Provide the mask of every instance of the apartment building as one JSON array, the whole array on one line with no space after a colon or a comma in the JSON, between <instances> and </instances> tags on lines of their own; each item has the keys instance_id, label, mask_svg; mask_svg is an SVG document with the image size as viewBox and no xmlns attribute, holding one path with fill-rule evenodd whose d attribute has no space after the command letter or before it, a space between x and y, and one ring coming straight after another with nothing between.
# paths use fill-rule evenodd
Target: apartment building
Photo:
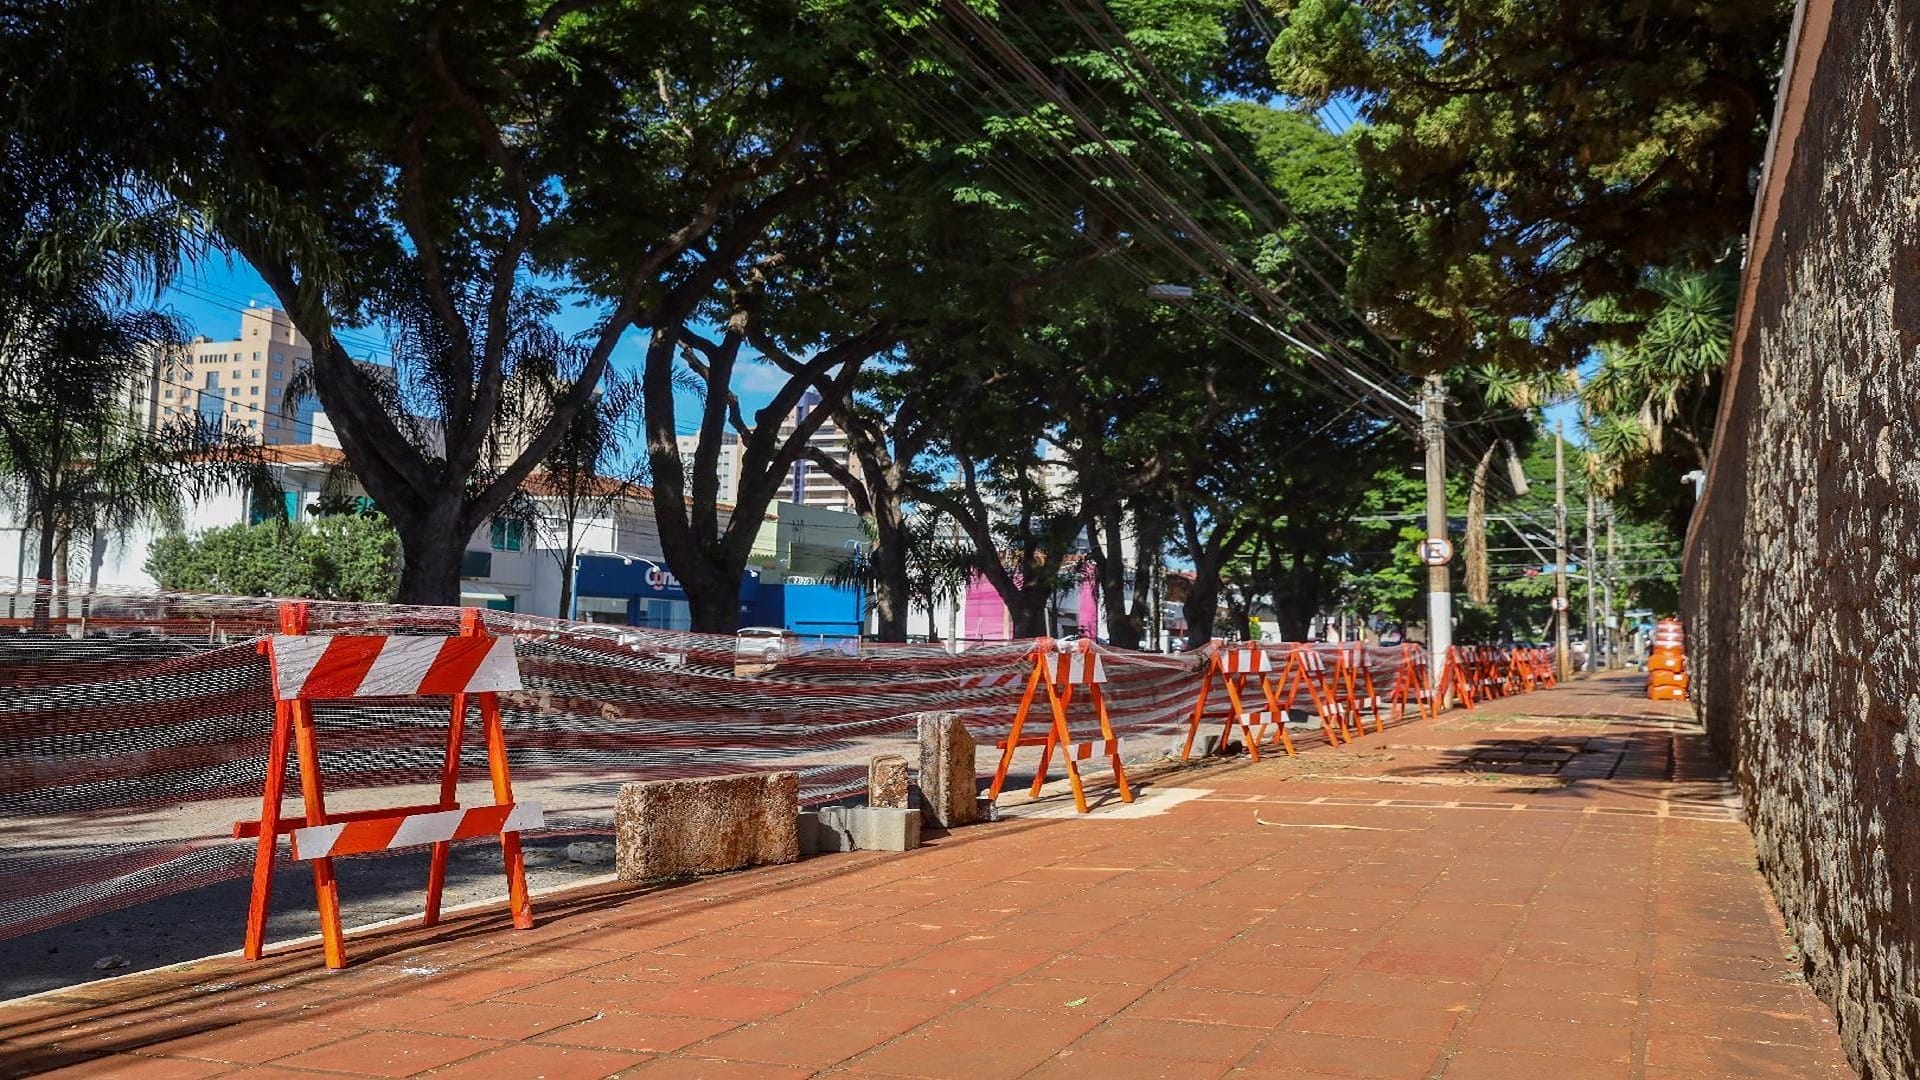
<instances>
[{"instance_id":1,"label":"apartment building","mask_svg":"<svg viewBox=\"0 0 1920 1080\"><path fill-rule=\"evenodd\" d=\"M783 500L803 505L852 512L855 503L844 486L829 473L806 456L794 462L780 496ZM847 436L829 419L821 425L809 440L809 447L845 465L857 479L863 475L859 462L851 452ZM816 392L808 391L794 410L781 424L780 437L783 441L791 436L813 411L821 406L822 399Z\"/></svg>"},{"instance_id":2,"label":"apartment building","mask_svg":"<svg viewBox=\"0 0 1920 1080\"><path fill-rule=\"evenodd\" d=\"M231 341L197 337L183 350L156 351L153 374L142 402L129 403L155 427L197 417L203 425L244 434L249 440L268 445L312 443L313 416L320 406L311 395L294 403L290 416L284 407L287 386L312 357L312 348L283 311L266 307L252 307L240 313L239 334Z\"/></svg>"},{"instance_id":3,"label":"apartment building","mask_svg":"<svg viewBox=\"0 0 1920 1080\"><path fill-rule=\"evenodd\" d=\"M741 474L741 446L736 432L722 432L715 470L717 477L717 502L732 503L737 500ZM700 440L698 435L676 436L676 441L689 488L693 479L695 457Z\"/></svg>"}]
</instances>

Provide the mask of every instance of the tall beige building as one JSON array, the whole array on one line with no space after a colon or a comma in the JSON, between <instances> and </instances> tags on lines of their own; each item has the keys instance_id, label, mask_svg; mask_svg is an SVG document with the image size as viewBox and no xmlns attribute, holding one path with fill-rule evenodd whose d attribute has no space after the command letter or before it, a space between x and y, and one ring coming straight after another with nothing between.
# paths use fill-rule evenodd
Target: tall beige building
<instances>
[{"instance_id":1,"label":"tall beige building","mask_svg":"<svg viewBox=\"0 0 1920 1080\"><path fill-rule=\"evenodd\" d=\"M269 445L311 443L315 401L310 397L288 410L284 406L285 390L298 371L312 358L312 348L283 311L258 306L241 312L239 334L235 339L215 341L199 336L183 350L157 354L145 413L153 424L171 424L197 415L204 424L245 434L250 440Z\"/></svg>"},{"instance_id":2,"label":"tall beige building","mask_svg":"<svg viewBox=\"0 0 1920 1080\"><path fill-rule=\"evenodd\" d=\"M851 495L833 476L805 456L794 463L778 497L782 501L852 512L854 505ZM808 442L809 448L845 465L857 479L864 473L857 458L851 453L847 436L829 419L818 428ZM800 422L804 421L813 409L819 408L821 399L817 393L808 390L792 414L781 423L780 436L782 442L792 435Z\"/></svg>"}]
</instances>

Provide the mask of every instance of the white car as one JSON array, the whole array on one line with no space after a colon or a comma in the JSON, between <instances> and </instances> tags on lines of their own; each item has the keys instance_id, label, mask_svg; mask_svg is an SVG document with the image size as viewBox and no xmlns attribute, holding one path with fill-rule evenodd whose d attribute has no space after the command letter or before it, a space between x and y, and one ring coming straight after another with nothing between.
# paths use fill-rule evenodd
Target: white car
<instances>
[{"instance_id":1,"label":"white car","mask_svg":"<svg viewBox=\"0 0 1920 1080\"><path fill-rule=\"evenodd\" d=\"M738 630L736 636L736 661L772 664L798 654L798 638L792 631L777 627L745 627Z\"/></svg>"}]
</instances>

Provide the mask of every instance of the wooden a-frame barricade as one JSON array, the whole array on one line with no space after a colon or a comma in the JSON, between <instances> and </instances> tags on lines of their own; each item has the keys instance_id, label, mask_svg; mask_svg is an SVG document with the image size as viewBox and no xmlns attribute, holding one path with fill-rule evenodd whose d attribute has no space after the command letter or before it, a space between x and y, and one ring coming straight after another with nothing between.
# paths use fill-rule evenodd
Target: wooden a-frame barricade
<instances>
[{"instance_id":1,"label":"wooden a-frame barricade","mask_svg":"<svg viewBox=\"0 0 1920 1080\"><path fill-rule=\"evenodd\" d=\"M1070 642L1038 638L1030 655L1034 666L1008 736L997 745L1003 751L987 797L995 801L1004 787L1016 749L1022 746L1042 746L1030 794L1037 799L1043 788L1052 758L1057 752L1063 761L1078 812L1087 813L1089 809L1078 763L1099 756L1108 758L1122 801L1131 803L1134 799L1121 756L1120 741L1114 734L1102 686L1107 682L1104 665L1092 642L1085 640ZM1099 729L1098 740L1074 743L1067 714L1077 688L1085 688ZM1030 713L1043 691L1050 720L1045 736L1026 736L1025 731Z\"/></svg>"},{"instance_id":2,"label":"wooden a-frame barricade","mask_svg":"<svg viewBox=\"0 0 1920 1080\"><path fill-rule=\"evenodd\" d=\"M1330 746L1339 746L1351 741L1342 718L1343 706L1335 694L1324 660L1311 642L1287 644L1281 676L1276 680L1280 683L1279 707L1282 712L1290 710L1303 691L1321 719L1324 734Z\"/></svg>"},{"instance_id":3,"label":"wooden a-frame barricade","mask_svg":"<svg viewBox=\"0 0 1920 1080\"><path fill-rule=\"evenodd\" d=\"M1271 656L1258 644L1228 645L1216 639L1207 672L1203 679L1181 754L1182 761L1189 760L1196 736L1207 718L1207 709L1214 684L1218 681L1224 689L1228 710L1223 716L1219 747L1224 752L1236 727L1242 732L1252 761L1260 761L1260 745L1269 724L1277 730L1277 742L1290 757L1296 752L1286 725L1287 714L1279 704ZM1265 700L1266 709L1250 712L1244 703L1251 689ZM1254 680L1254 687L1246 686L1249 679Z\"/></svg>"},{"instance_id":4,"label":"wooden a-frame barricade","mask_svg":"<svg viewBox=\"0 0 1920 1080\"><path fill-rule=\"evenodd\" d=\"M1437 704L1432 687L1426 650L1418 645L1406 644L1400 647L1401 656L1395 667L1394 681L1388 696L1388 703L1393 706L1392 720L1397 723L1405 718L1407 709L1410 704L1420 719L1432 720L1437 713Z\"/></svg>"},{"instance_id":5,"label":"wooden a-frame barricade","mask_svg":"<svg viewBox=\"0 0 1920 1080\"><path fill-rule=\"evenodd\" d=\"M1364 735L1364 719L1370 716L1374 722L1376 734L1384 731L1382 716L1383 705L1368 663L1365 642L1341 642L1337 647L1334 679L1336 690L1345 696L1343 714L1351 718L1355 729Z\"/></svg>"},{"instance_id":6,"label":"wooden a-frame barricade","mask_svg":"<svg viewBox=\"0 0 1920 1080\"><path fill-rule=\"evenodd\" d=\"M258 838L243 953L248 960L262 956L278 837L289 836L292 859L311 863L326 966L341 968L346 962L333 857L432 844L423 925L438 923L451 841L497 834L501 843L513 926L524 930L534 925L518 833L544 823L539 804L514 802L497 693L522 688L512 638L487 636L477 610L463 611L460 636L390 635L307 636L307 605L292 603L281 606L280 633L259 643L269 661L276 702L259 820L234 823L234 838ZM428 804L328 814L312 705L318 700L450 697L449 726L438 801ZM456 798L465 722L470 706L478 708L491 774L493 803L462 810ZM283 817L281 804L290 744L297 760L304 814Z\"/></svg>"}]
</instances>

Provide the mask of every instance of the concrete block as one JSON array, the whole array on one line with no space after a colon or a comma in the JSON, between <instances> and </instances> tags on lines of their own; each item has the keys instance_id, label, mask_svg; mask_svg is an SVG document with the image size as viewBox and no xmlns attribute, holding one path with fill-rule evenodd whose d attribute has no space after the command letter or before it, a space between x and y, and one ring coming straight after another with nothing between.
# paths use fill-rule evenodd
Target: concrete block
<instances>
[{"instance_id":1,"label":"concrete block","mask_svg":"<svg viewBox=\"0 0 1920 1080\"><path fill-rule=\"evenodd\" d=\"M870 763L868 801L869 807L904 809L909 806L909 776L907 759L898 755L882 755L874 757Z\"/></svg>"},{"instance_id":2,"label":"concrete block","mask_svg":"<svg viewBox=\"0 0 1920 1080\"><path fill-rule=\"evenodd\" d=\"M691 873L709 873L794 861L799 857L797 773L782 772L624 784L617 793L614 817L616 874L620 880L637 881Z\"/></svg>"},{"instance_id":3,"label":"concrete block","mask_svg":"<svg viewBox=\"0 0 1920 1080\"><path fill-rule=\"evenodd\" d=\"M960 716L952 712L920 713L917 726L920 755L920 784L923 796L922 811L929 823L946 829L980 820L976 768L976 745Z\"/></svg>"},{"instance_id":4,"label":"concrete block","mask_svg":"<svg viewBox=\"0 0 1920 1080\"><path fill-rule=\"evenodd\" d=\"M860 807L837 806L802 812L798 815L799 840L802 854L864 850L869 851L909 851L920 845L921 817L919 811L906 808Z\"/></svg>"}]
</instances>

